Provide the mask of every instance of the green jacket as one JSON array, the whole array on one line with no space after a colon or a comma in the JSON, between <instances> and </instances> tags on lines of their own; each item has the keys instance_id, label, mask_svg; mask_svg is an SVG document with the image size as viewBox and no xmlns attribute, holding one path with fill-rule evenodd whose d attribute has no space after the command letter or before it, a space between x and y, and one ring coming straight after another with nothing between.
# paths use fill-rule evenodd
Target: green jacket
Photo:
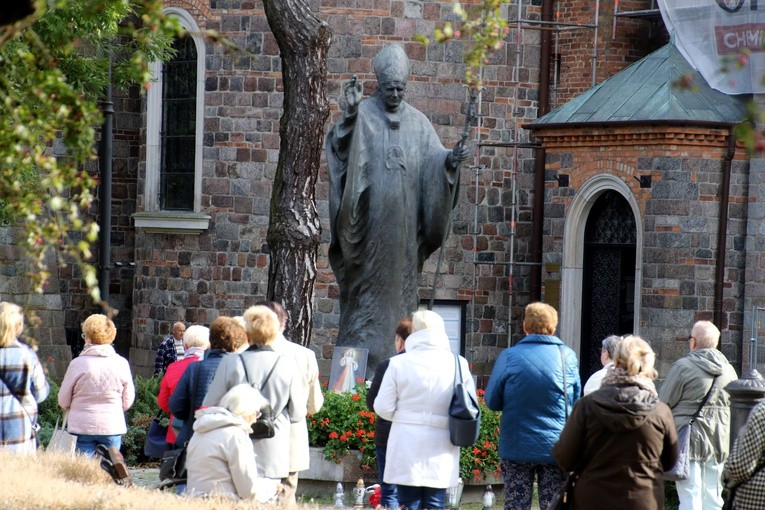
<instances>
[{"instance_id":1,"label":"green jacket","mask_svg":"<svg viewBox=\"0 0 765 510\"><path fill-rule=\"evenodd\" d=\"M671 408L677 429L688 423L699 407L704 397L710 388L714 377L718 376L715 382L715 387L700 414L692 426L690 442L690 459L694 461L706 461L714 459L718 462L724 462L729 455L730 415L730 398L724 387L738 378L734 368L719 350L706 348L693 351L672 365L659 391L659 398Z\"/></svg>"}]
</instances>

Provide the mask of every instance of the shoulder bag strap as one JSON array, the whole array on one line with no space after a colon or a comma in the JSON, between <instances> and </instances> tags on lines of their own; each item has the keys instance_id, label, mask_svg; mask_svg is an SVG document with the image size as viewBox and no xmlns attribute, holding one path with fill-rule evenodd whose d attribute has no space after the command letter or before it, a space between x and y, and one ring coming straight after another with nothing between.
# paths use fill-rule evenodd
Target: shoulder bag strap
<instances>
[{"instance_id":1,"label":"shoulder bag strap","mask_svg":"<svg viewBox=\"0 0 765 510\"><path fill-rule=\"evenodd\" d=\"M699 416L703 407L705 406L715 386L718 376L713 377L712 385L702 400L701 404L697 410L694 414L689 422L689 424L694 422Z\"/></svg>"},{"instance_id":2,"label":"shoulder bag strap","mask_svg":"<svg viewBox=\"0 0 765 510\"><path fill-rule=\"evenodd\" d=\"M455 387L456 387L458 382L463 382L461 370L461 363L460 365L458 355L454 354L455 364L454 386ZM459 373L459 377L458 379L458 375Z\"/></svg>"},{"instance_id":3,"label":"shoulder bag strap","mask_svg":"<svg viewBox=\"0 0 765 510\"><path fill-rule=\"evenodd\" d=\"M242 354L240 352L239 357L241 362L245 373L245 377L248 384L252 384L250 379L246 365L243 358ZM278 356L277 359L269 372L261 385L261 389L266 383L269 379L275 368L282 356Z\"/></svg>"},{"instance_id":4,"label":"shoulder bag strap","mask_svg":"<svg viewBox=\"0 0 765 510\"><path fill-rule=\"evenodd\" d=\"M251 383L247 368L242 355L243 354L239 353L238 356L242 364L244 371L246 380L249 385L251 385Z\"/></svg>"},{"instance_id":5,"label":"shoulder bag strap","mask_svg":"<svg viewBox=\"0 0 765 510\"><path fill-rule=\"evenodd\" d=\"M563 347L559 345L559 349L561 358L562 369L563 375L563 387L565 410L565 416L567 420L569 413L568 409L569 407L568 401L567 382L566 366L564 354Z\"/></svg>"},{"instance_id":6,"label":"shoulder bag strap","mask_svg":"<svg viewBox=\"0 0 765 510\"><path fill-rule=\"evenodd\" d=\"M277 359L261 385L261 389L266 384L274 370L276 366L281 358L281 356L278 356Z\"/></svg>"}]
</instances>

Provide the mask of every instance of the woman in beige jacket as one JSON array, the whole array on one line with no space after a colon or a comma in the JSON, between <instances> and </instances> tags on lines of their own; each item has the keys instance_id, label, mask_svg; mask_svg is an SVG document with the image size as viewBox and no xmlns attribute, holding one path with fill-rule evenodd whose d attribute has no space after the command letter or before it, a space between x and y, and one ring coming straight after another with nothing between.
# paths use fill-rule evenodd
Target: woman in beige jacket
<instances>
[{"instance_id":1,"label":"woman in beige jacket","mask_svg":"<svg viewBox=\"0 0 765 510\"><path fill-rule=\"evenodd\" d=\"M224 395L218 406L201 409L195 413L194 433L187 447L187 493L194 496L218 494L233 498L254 499L260 502L265 502L275 497L279 485L278 481L258 476L256 458L249 436L251 425L260 416L260 410L267 402L258 391L246 384L235 386Z\"/></svg>"}]
</instances>

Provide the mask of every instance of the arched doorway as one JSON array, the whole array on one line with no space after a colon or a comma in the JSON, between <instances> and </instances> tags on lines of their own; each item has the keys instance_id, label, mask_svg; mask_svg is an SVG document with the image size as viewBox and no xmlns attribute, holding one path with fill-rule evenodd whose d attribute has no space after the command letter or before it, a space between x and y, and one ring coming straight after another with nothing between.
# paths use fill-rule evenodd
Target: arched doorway
<instances>
[{"instance_id":1,"label":"arched doorway","mask_svg":"<svg viewBox=\"0 0 765 510\"><path fill-rule=\"evenodd\" d=\"M584 253L583 262L580 361L581 378L583 382L594 372L601 368L600 358L601 342L607 336L613 334L621 335L633 332L635 309L635 276L637 233L635 217L629 203L621 194L614 190L607 190L598 196L588 214L584 231Z\"/></svg>"}]
</instances>

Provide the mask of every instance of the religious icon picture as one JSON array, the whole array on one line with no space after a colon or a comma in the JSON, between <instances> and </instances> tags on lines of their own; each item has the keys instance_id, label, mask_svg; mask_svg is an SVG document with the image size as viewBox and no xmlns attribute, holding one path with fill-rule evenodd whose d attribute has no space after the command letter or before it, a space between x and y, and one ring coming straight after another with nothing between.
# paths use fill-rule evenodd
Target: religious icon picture
<instances>
[{"instance_id":1,"label":"religious icon picture","mask_svg":"<svg viewBox=\"0 0 765 510\"><path fill-rule=\"evenodd\" d=\"M336 346L334 349L330 374L329 385L329 390L337 393L348 392L355 393L356 384L364 382L367 365L368 349L343 346Z\"/></svg>"}]
</instances>

